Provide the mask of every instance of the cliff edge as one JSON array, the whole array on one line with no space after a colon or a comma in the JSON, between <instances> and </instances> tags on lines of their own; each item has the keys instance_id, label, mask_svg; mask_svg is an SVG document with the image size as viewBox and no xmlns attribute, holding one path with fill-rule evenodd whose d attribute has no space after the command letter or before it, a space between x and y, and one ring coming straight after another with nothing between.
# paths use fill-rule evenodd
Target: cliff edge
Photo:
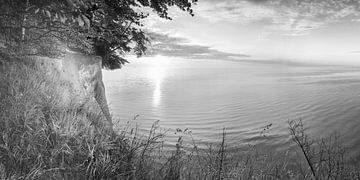
<instances>
[{"instance_id":1,"label":"cliff edge","mask_svg":"<svg viewBox=\"0 0 360 180\"><path fill-rule=\"evenodd\" d=\"M96 123L103 125L107 129L112 129L112 121L105 94L105 88L102 79L102 66L101 57L95 56L85 55L81 53L67 50L65 56L59 58L37 57L33 57L36 66L45 71L46 76L54 76L58 77L62 84L59 89L55 91L61 95L59 106L66 107L72 105L78 106L81 110L96 116L98 119Z\"/></svg>"}]
</instances>

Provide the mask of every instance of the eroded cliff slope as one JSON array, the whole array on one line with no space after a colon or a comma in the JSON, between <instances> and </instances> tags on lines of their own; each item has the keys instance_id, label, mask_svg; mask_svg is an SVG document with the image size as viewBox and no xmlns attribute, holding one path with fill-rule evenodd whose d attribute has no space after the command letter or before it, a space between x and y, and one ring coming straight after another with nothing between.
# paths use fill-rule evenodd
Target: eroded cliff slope
<instances>
[{"instance_id":1,"label":"eroded cliff slope","mask_svg":"<svg viewBox=\"0 0 360 180\"><path fill-rule=\"evenodd\" d=\"M99 122L103 124L107 128L111 129L112 125L112 122L105 94L105 88L102 79L101 62L101 58L97 56L91 56L68 50L64 56L59 58L33 57L39 69L43 69L48 76L57 76L62 83L62 87L53 93L60 93L62 98L59 105L65 107L71 104L75 104L82 108L83 111L90 113L97 114L99 118Z\"/></svg>"},{"instance_id":2,"label":"eroded cliff slope","mask_svg":"<svg viewBox=\"0 0 360 180\"><path fill-rule=\"evenodd\" d=\"M44 76L37 79L41 82L36 82L33 84L42 84L49 87L39 88L39 94L47 94L48 98L56 97L50 108L61 109L65 109L71 107L76 107L78 111L88 115L90 117L97 117L91 119L91 123L101 126L108 130L112 130L112 122L105 94L105 88L102 79L101 62L101 58L96 56L91 56L68 50L67 50L64 56L58 58L40 57L30 57L18 62L13 62L13 60L2 60L2 73L7 74L7 76L17 76L23 74L28 77L35 75ZM19 79L19 81L35 81L37 80ZM5 85L3 80L2 86L8 88L12 85ZM46 85L46 83L40 83L43 81L53 81ZM14 92L17 96L24 93ZM25 84L34 83L32 82L20 82ZM29 70L32 72L19 72L22 71L26 71ZM13 96L13 94L8 94L5 96ZM22 91L21 88L17 91Z\"/></svg>"}]
</instances>

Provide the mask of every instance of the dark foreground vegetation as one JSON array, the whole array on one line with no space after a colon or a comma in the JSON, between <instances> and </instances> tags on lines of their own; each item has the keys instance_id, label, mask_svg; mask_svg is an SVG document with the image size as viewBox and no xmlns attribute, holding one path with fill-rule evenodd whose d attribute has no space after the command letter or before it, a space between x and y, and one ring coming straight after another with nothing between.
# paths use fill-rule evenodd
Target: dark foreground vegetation
<instances>
[{"instance_id":1,"label":"dark foreground vegetation","mask_svg":"<svg viewBox=\"0 0 360 180\"><path fill-rule=\"evenodd\" d=\"M289 152L277 152L275 155L271 154L261 153L254 147L246 148L240 151L234 151L232 147L226 143L226 132L219 138L219 143L210 145L206 148L198 148L195 142L184 142L180 137L176 145L171 150L162 148L164 134L158 132L155 124L147 135L139 135L135 129L123 127L116 129L114 134L106 133L96 126L96 116L79 110L77 106L62 107L58 104L61 94L54 93L63 85L54 77L46 77L43 71L33 66L12 60L2 64L0 79L1 84L0 119L0 179L360 179L360 170L358 165L351 162L344 149L338 141L336 136L314 141L306 135L301 121L295 121L289 122L290 135L297 146L298 157L295 159L289 156Z\"/></svg>"}]
</instances>

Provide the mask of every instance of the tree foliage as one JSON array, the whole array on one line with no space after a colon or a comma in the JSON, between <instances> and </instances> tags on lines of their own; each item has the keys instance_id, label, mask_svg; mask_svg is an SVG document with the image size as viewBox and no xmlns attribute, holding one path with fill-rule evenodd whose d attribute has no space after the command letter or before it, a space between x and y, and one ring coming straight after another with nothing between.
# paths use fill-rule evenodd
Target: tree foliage
<instances>
[{"instance_id":1,"label":"tree foliage","mask_svg":"<svg viewBox=\"0 0 360 180\"><path fill-rule=\"evenodd\" d=\"M17 55L34 55L55 56L59 55L64 44L69 47L79 50L84 53L98 55L103 58L103 66L109 69L114 69L119 68L128 61L122 57L127 53L132 52L139 56L143 55L147 49L146 46L149 40L142 28L142 20L149 16L143 9L150 10L156 13L162 18L171 19L168 13L169 7L176 6L193 16L192 6L198 0L0 0L0 46L8 52Z\"/></svg>"}]
</instances>

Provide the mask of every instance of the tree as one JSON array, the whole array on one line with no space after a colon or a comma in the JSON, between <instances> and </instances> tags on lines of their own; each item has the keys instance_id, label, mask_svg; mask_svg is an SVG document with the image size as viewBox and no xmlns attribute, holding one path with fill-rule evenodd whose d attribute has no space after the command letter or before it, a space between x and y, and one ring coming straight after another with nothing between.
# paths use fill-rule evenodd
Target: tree
<instances>
[{"instance_id":1,"label":"tree","mask_svg":"<svg viewBox=\"0 0 360 180\"><path fill-rule=\"evenodd\" d=\"M61 48L65 42L68 47L79 49L83 53L99 55L103 60L103 67L110 69L120 68L127 60L123 58L123 55L132 51L138 56L143 55L147 49L146 46L149 40L142 28L142 21L149 15L142 10L149 9L156 13L162 18L171 19L168 14L169 7L176 6L193 16L192 6L198 0L0 0L0 42L6 51L15 55L36 55L55 56L59 55Z\"/></svg>"}]
</instances>

